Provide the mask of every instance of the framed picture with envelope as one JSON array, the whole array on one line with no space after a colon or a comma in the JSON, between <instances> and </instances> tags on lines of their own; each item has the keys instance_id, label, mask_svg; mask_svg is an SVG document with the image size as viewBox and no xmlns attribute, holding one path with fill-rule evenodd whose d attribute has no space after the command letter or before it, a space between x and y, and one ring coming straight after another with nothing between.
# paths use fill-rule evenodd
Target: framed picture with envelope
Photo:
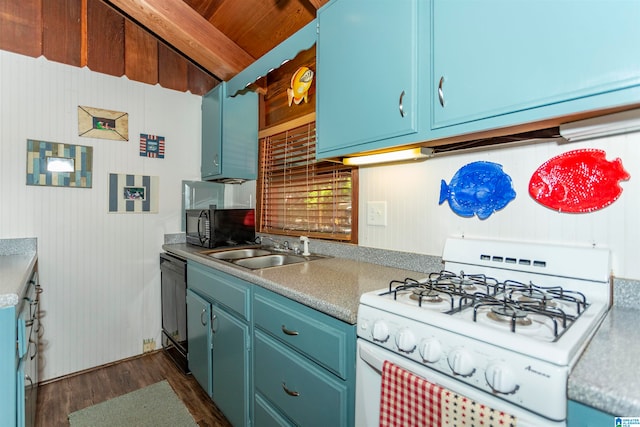
<instances>
[{"instance_id":1,"label":"framed picture with envelope","mask_svg":"<svg viewBox=\"0 0 640 427\"><path fill-rule=\"evenodd\" d=\"M84 106L78 106L78 128L79 136L86 137L116 140L123 140L128 141L128 113L101 109Z\"/></svg>"}]
</instances>

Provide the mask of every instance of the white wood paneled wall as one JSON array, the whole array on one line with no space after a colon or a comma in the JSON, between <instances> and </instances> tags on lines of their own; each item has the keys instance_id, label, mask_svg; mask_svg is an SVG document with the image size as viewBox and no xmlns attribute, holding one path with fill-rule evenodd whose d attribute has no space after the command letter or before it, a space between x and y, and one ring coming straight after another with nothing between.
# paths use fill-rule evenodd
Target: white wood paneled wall
<instances>
[{"instance_id":1,"label":"white wood paneled wall","mask_svg":"<svg viewBox=\"0 0 640 427\"><path fill-rule=\"evenodd\" d=\"M88 70L0 51L0 238L37 237L41 280L44 290L42 298L43 322L45 328L42 375L43 379L53 378L141 353L144 339L152 337L160 347L160 277L158 257L165 233L180 232L181 180L199 179L201 118L200 113L201 97L92 72ZM26 186L26 142L32 139L93 146L93 185L91 189ZM108 214L108 176L109 172L159 176L159 210L157 214ZM78 137L77 109L81 105L129 113L129 142ZM139 156L139 133L157 134L166 137L165 159L153 159Z\"/></svg>"},{"instance_id":2,"label":"white wood paneled wall","mask_svg":"<svg viewBox=\"0 0 640 427\"><path fill-rule=\"evenodd\" d=\"M618 277L640 279L640 265L637 248L640 236L640 132L577 143L542 142L517 147L494 149L435 157L422 162L370 167L362 167L360 173L359 244L364 246L441 256L445 239L449 236L460 236L595 246L611 248L613 274ZM630 181L622 181L623 192L618 200L604 209L590 213L578 214L559 213L537 203L528 195L528 183L533 172L546 160L561 153L580 148L597 148L606 151L608 161L620 157L624 167L631 176ZM459 168L469 163L480 160L499 163L511 178L517 195L511 203L485 220L460 217L451 210L447 202L439 206L440 183L443 178L448 184ZM387 226L368 226L366 220L366 201L387 201Z\"/></svg>"}]
</instances>

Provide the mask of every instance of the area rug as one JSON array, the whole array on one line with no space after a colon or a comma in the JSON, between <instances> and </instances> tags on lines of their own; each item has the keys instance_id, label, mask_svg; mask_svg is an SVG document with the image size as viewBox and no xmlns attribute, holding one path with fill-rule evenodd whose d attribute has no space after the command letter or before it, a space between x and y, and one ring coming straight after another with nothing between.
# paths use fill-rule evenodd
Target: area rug
<instances>
[{"instance_id":1,"label":"area rug","mask_svg":"<svg viewBox=\"0 0 640 427\"><path fill-rule=\"evenodd\" d=\"M157 383L135 391L71 413L68 417L71 427L156 427L160 426L175 427L198 427L187 409L166 380Z\"/></svg>"}]
</instances>

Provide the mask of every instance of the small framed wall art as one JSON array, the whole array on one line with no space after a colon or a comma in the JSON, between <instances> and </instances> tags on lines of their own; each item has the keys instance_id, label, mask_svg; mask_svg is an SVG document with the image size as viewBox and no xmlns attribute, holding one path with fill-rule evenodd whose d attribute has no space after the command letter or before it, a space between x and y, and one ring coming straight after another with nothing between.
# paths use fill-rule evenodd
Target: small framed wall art
<instances>
[{"instance_id":1,"label":"small framed wall art","mask_svg":"<svg viewBox=\"0 0 640 427\"><path fill-rule=\"evenodd\" d=\"M87 188L92 188L92 169L93 147L27 139L27 146L26 185Z\"/></svg>"},{"instance_id":2,"label":"small framed wall art","mask_svg":"<svg viewBox=\"0 0 640 427\"><path fill-rule=\"evenodd\" d=\"M165 139L163 136L144 134L140 134L140 156L154 158L158 158L163 159L165 150Z\"/></svg>"},{"instance_id":3,"label":"small framed wall art","mask_svg":"<svg viewBox=\"0 0 640 427\"><path fill-rule=\"evenodd\" d=\"M158 191L159 177L127 174L115 174L111 173L109 177L108 213L157 213L158 209Z\"/></svg>"},{"instance_id":4,"label":"small framed wall art","mask_svg":"<svg viewBox=\"0 0 640 427\"><path fill-rule=\"evenodd\" d=\"M115 140L123 140L128 141L128 113L101 109L84 106L78 106L78 128L79 136Z\"/></svg>"}]
</instances>

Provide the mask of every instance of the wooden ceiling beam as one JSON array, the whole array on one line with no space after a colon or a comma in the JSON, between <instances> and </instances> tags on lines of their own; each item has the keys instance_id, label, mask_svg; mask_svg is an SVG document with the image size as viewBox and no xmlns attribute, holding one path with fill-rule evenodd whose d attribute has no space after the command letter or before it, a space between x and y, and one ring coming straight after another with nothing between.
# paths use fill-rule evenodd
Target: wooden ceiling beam
<instances>
[{"instance_id":1,"label":"wooden ceiling beam","mask_svg":"<svg viewBox=\"0 0 640 427\"><path fill-rule=\"evenodd\" d=\"M330 0L308 0L308 1L316 10L318 9L328 2Z\"/></svg>"},{"instance_id":2,"label":"wooden ceiling beam","mask_svg":"<svg viewBox=\"0 0 640 427\"><path fill-rule=\"evenodd\" d=\"M199 14L186 3L182 1L170 0L103 0L119 9L133 19L218 78L227 81L256 60Z\"/></svg>"}]
</instances>

